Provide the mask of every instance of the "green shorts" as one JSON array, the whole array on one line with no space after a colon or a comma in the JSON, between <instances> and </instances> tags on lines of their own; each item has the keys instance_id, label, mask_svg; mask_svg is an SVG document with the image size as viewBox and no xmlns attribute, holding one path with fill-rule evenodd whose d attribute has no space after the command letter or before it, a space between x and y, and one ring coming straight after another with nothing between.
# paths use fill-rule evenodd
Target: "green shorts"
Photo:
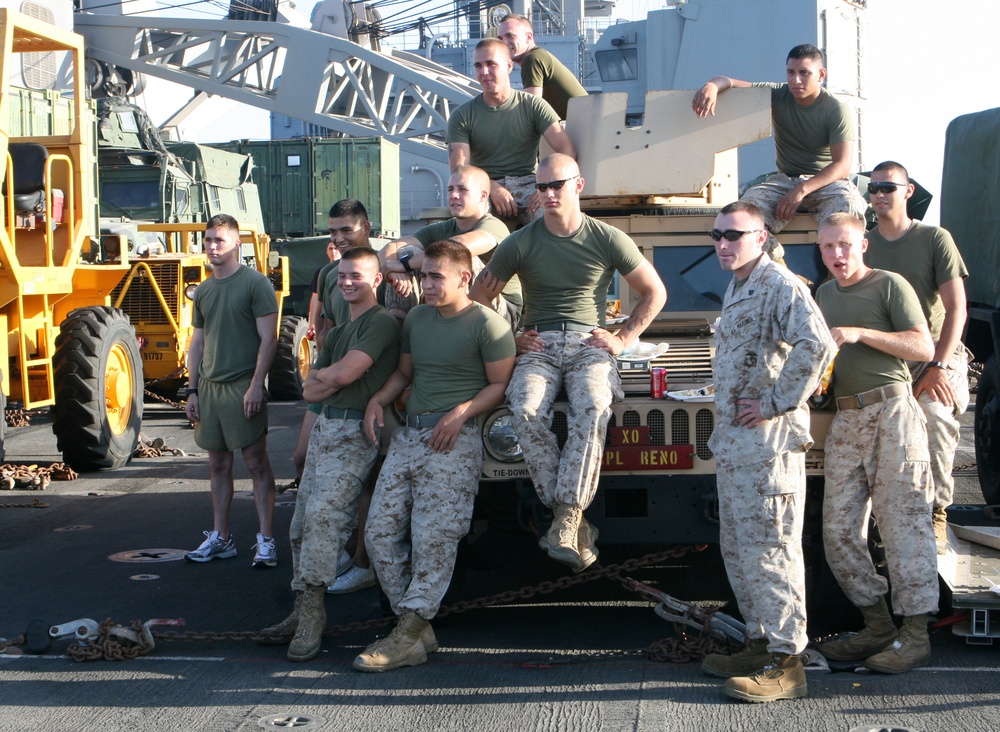
<instances>
[{"instance_id":1,"label":"green shorts","mask_svg":"<svg viewBox=\"0 0 1000 732\"><path fill-rule=\"evenodd\" d=\"M267 433L268 421L267 405L266 400L260 410L252 419L247 419L244 414L243 398L253 378L249 377L231 382L214 382L204 379L198 380L200 420L195 423L195 441L199 447L212 452L230 452L242 449L256 443Z\"/></svg>"}]
</instances>

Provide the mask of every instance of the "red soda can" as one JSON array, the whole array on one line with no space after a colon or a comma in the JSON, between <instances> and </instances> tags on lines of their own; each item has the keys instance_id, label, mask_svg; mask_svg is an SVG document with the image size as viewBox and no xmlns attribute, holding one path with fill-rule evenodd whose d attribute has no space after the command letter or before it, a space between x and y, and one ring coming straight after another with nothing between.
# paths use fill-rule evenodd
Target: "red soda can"
<instances>
[{"instance_id":1,"label":"red soda can","mask_svg":"<svg viewBox=\"0 0 1000 732\"><path fill-rule=\"evenodd\" d=\"M654 367L650 369L650 396L654 399L663 399L667 390L667 372L666 368L660 367Z\"/></svg>"}]
</instances>

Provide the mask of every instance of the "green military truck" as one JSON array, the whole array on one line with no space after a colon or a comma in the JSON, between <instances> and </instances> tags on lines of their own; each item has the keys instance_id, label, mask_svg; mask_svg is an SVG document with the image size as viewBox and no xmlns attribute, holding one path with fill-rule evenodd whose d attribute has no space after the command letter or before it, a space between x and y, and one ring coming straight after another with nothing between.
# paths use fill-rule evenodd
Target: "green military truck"
<instances>
[{"instance_id":1,"label":"green military truck","mask_svg":"<svg viewBox=\"0 0 1000 732\"><path fill-rule=\"evenodd\" d=\"M975 401L975 444L978 474L984 497L988 504L1000 504L1000 208L1000 107L958 117L949 124L946 137L940 209L940 224L951 233L971 272L966 284L968 319L964 341L979 362L984 364Z\"/></svg>"}]
</instances>

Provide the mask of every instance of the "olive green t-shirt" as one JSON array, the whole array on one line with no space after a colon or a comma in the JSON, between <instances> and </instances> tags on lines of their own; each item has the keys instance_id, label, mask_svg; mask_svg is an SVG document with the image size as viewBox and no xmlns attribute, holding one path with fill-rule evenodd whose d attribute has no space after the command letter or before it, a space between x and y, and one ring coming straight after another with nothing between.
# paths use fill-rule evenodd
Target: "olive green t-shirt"
<instances>
[{"instance_id":1,"label":"olive green t-shirt","mask_svg":"<svg viewBox=\"0 0 1000 732\"><path fill-rule=\"evenodd\" d=\"M261 340L256 328L256 319L278 311L276 295L271 282L265 275L242 265L233 275L222 279L212 276L201 283L196 290L193 305L193 327L203 329L204 351L199 370L200 377L214 382L230 382L254 374Z\"/></svg>"},{"instance_id":2,"label":"olive green t-shirt","mask_svg":"<svg viewBox=\"0 0 1000 732\"><path fill-rule=\"evenodd\" d=\"M369 400L385 383L398 364L400 328L397 319L381 306L375 305L352 321L348 319L331 330L326 337L314 365L315 369L324 368L341 360L351 351L360 351L372 358L374 363L358 380L344 387L323 401L323 405L339 409L365 410Z\"/></svg>"},{"instance_id":3,"label":"olive green t-shirt","mask_svg":"<svg viewBox=\"0 0 1000 732\"><path fill-rule=\"evenodd\" d=\"M485 170L492 180L508 176L526 176L535 172L539 140L547 129L559 121L559 116L544 99L513 89L510 98L499 107L493 108L487 105L480 94L454 110L449 118L446 143L464 143L470 146L470 163Z\"/></svg>"},{"instance_id":4,"label":"olive green t-shirt","mask_svg":"<svg viewBox=\"0 0 1000 732\"><path fill-rule=\"evenodd\" d=\"M903 332L926 322L917 297L912 287L898 274L881 270L872 270L863 280L853 285L842 287L835 279L824 283L817 291L816 300L829 327L860 327L887 332ZM833 380L833 394L838 397L856 394L897 382L907 383L911 378L905 360L860 343L841 345L834 363Z\"/></svg>"},{"instance_id":5,"label":"olive green t-shirt","mask_svg":"<svg viewBox=\"0 0 1000 732\"><path fill-rule=\"evenodd\" d=\"M913 221L909 229L900 238L889 242L875 228L867 233L869 246L864 258L868 266L901 274L915 290L935 342L939 340L945 315L945 310L939 291L940 285L958 278L965 279L969 274L964 262L948 230Z\"/></svg>"},{"instance_id":6,"label":"olive green t-shirt","mask_svg":"<svg viewBox=\"0 0 1000 732\"><path fill-rule=\"evenodd\" d=\"M538 219L512 234L500 244L490 261L489 269L499 280L506 281L516 274L520 278L525 300L524 322L526 326L567 321L593 326L605 326L608 287L616 270L623 275L629 275L643 260L642 254L632 239L619 230L585 214L580 229L571 236L563 237L550 233L543 219Z\"/></svg>"},{"instance_id":7,"label":"olive green t-shirt","mask_svg":"<svg viewBox=\"0 0 1000 732\"><path fill-rule=\"evenodd\" d=\"M586 90L570 70L548 51L540 47L534 47L520 62L523 87L542 87L542 98L550 104L561 119L565 120L567 116L568 99L587 95Z\"/></svg>"},{"instance_id":8,"label":"olive green t-shirt","mask_svg":"<svg viewBox=\"0 0 1000 732\"><path fill-rule=\"evenodd\" d=\"M474 397L489 384L484 364L515 356L515 344L509 324L493 311L477 303L473 304L455 316L443 317L437 308L427 305L420 305L412 309L404 322L400 350L411 355L413 371L412 393L406 408L410 415L445 412Z\"/></svg>"},{"instance_id":9,"label":"olive green t-shirt","mask_svg":"<svg viewBox=\"0 0 1000 732\"><path fill-rule=\"evenodd\" d=\"M437 241L445 240L458 235L472 231L484 231L492 235L498 244L509 235L509 231L503 222L490 214L486 214L470 229L464 232L459 229L457 219L453 218L422 227L412 235L424 248ZM519 279L515 277L508 282L503 291L504 296L520 309L524 303ZM495 250L495 246L491 251L478 255L483 264L489 263Z\"/></svg>"},{"instance_id":10,"label":"olive green t-shirt","mask_svg":"<svg viewBox=\"0 0 1000 732\"><path fill-rule=\"evenodd\" d=\"M786 83L753 83L754 87L766 87L771 89L771 112L778 170L790 176L813 175L832 163L830 144L856 140L850 107L823 87L817 99L808 106L800 106L789 91Z\"/></svg>"}]
</instances>

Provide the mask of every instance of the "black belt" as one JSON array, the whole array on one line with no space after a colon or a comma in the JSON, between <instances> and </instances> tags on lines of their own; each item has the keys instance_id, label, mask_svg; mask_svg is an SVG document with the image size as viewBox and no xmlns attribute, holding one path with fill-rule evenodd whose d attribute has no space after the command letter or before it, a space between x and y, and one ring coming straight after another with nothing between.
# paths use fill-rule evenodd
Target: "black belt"
<instances>
[{"instance_id":1,"label":"black belt","mask_svg":"<svg viewBox=\"0 0 1000 732\"><path fill-rule=\"evenodd\" d=\"M419 429L431 428L437 425L438 422L448 414L447 411L442 413L430 413L415 415L406 415L406 426ZM466 426L475 424L475 418L471 418L465 422Z\"/></svg>"},{"instance_id":2,"label":"black belt","mask_svg":"<svg viewBox=\"0 0 1000 732\"><path fill-rule=\"evenodd\" d=\"M557 331L565 331L584 332L589 333L594 330L597 326L583 324L570 321L563 321L559 322L542 323L524 327L526 330L535 330L536 332Z\"/></svg>"},{"instance_id":3,"label":"black belt","mask_svg":"<svg viewBox=\"0 0 1000 732\"><path fill-rule=\"evenodd\" d=\"M365 416L365 412L354 409L339 409L328 406L324 406L323 411L323 415L328 419L357 420L363 420Z\"/></svg>"},{"instance_id":4,"label":"black belt","mask_svg":"<svg viewBox=\"0 0 1000 732\"><path fill-rule=\"evenodd\" d=\"M874 389L861 393L843 397L838 397L836 401L838 410L846 410L859 409L879 403L895 397L911 394L910 383L896 383Z\"/></svg>"}]
</instances>

